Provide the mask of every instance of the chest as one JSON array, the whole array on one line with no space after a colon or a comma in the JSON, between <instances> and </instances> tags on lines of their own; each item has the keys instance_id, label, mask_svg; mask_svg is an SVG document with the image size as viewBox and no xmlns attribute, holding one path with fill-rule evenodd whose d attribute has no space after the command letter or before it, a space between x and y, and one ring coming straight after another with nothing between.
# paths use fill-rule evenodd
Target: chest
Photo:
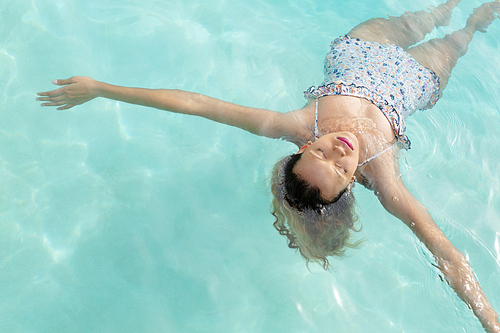
<instances>
[{"instance_id":1,"label":"chest","mask_svg":"<svg viewBox=\"0 0 500 333\"><path fill-rule=\"evenodd\" d=\"M375 124L378 130L383 133L389 143L395 139L394 130L389 121L379 108L369 101L365 99L351 96L334 95L322 97L318 101L318 114L317 116L318 124L321 124L323 120L330 118L346 117L351 118L367 118L372 120Z\"/></svg>"}]
</instances>

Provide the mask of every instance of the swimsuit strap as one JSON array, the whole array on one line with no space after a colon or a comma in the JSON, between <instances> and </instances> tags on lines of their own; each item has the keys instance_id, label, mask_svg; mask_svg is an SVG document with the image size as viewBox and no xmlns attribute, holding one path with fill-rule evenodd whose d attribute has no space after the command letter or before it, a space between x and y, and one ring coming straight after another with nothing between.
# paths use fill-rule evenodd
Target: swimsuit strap
<instances>
[{"instance_id":1,"label":"swimsuit strap","mask_svg":"<svg viewBox=\"0 0 500 333\"><path fill-rule=\"evenodd\" d=\"M396 141L396 142L381 152L380 152L373 156L368 159L362 163L358 164L358 167L360 167L366 164L376 158L388 151L397 145L398 141Z\"/></svg>"},{"instance_id":2,"label":"swimsuit strap","mask_svg":"<svg viewBox=\"0 0 500 333\"><path fill-rule=\"evenodd\" d=\"M396 139L396 142L384 150L371 157L362 163L358 164L358 168L364 165L383 154L391 149L397 145L398 141ZM314 137L316 141L319 137L318 120L318 98L316 98L315 101L315 118Z\"/></svg>"},{"instance_id":3,"label":"swimsuit strap","mask_svg":"<svg viewBox=\"0 0 500 333\"><path fill-rule=\"evenodd\" d=\"M315 101L315 120L314 137L316 141L319 137L318 122L318 98L316 98Z\"/></svg>"}]
</instances>

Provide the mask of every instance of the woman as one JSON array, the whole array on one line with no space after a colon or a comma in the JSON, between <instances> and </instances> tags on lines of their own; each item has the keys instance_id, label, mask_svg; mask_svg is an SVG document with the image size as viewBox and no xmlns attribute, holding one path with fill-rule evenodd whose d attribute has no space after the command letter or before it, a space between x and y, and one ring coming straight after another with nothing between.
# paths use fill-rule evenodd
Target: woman
<instances>
[{"instance_id":1,"label":"woman","mask_svg":"<svg viewBox=\"0 0 500 333\"><path fill-rule=\"evenodd\" d=\"M437 102L459 57L465 54L475 31L483 31L494 19L500 8L500 2L484 3L470 16L465 27L441 39L435 39L413 46L435 27L448 24L453 9L460 0L451 0L428 12L420 11L388 19L372 19L357 26L346 35L335 40L325 62L325 80L321 86L310 88L305 94L310 101L301 109L285 113L241 106L194 93L177 90L155 90L114 86L85 77L75 77L65 80L53 80L61 88L38 94L43 106L57 106L59 110L65 110L99 97L152 107L173 112L196 115L244 129L252 133L272 138L283 138L301 147L298 152L278 162L274 168L272 190L274 196L272 213L276 218L275 227L288 239L289 247L298 249L307 261L318 261L326 269L329 265L327 257L342 254L346 246L356 246L349 242L350 230L355 230L354 200L351 189L355 181L374 191L385 209L408 225L433 254L439 267L454 290L469 305L488 332L500 332L498 317L474 277L471 269L463 255L456 249L441 231L425 208L406 188L398 173L397 152L399 148L409 148L410 142L405 133L405 119L416 110L430 108Z\"/></svg>"}]
</instances>

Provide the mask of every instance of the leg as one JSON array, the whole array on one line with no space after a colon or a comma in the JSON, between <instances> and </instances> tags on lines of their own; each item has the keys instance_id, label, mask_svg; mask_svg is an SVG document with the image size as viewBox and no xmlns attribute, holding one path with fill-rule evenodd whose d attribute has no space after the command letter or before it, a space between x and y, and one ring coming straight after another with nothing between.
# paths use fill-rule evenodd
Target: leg
<instances>
[{"instance_id":1,"label":"leg","mask_svg":"<svg viewBox=\"0 0 500 333\"><path fill-rule=\"evenodd\" d=\"M375 41L383 44L388 43L397 45L405 49L419 42L431 31L436 27L447 25L449 24L450 18L453 9L461 0L449 0L436 8L431 8L429 13L425 10L414 12L407 12L399 17L389 17L389 19L381 18L375 18L360 24L351 30L348 34L350 37L357 38L366 41Z\"/></svg>"},{"instance_id":2,"label":"leg","mask_svg":"<svg viewBox=\"0 0 500 333\"><path fill-rule=\"evenodd\" d=\"M461 56L465 55L468 49L468 45L473 38L473 34L477 31L486 32L484 31L495 18L495 13L500 13L500 2L498 1L486 3L475 9L473 14L468 18L466 26L459 30L447 35L443 38L437 38L408 49L408 52L422 65L434 71L440 77L440 95L447 84L453 68Z\"/></svg>"}]
</instances>

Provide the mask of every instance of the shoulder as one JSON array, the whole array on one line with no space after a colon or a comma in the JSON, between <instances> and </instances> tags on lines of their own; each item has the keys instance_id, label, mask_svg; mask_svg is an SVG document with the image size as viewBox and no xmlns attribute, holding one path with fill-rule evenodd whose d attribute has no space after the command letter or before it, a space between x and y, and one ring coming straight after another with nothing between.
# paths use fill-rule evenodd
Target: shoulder
<instances>
[{"instance_id":1,"label":"shoulder","mask_svg":"<svg viewBox=\"0 0 500 333\"><path fill-rule=\"evenodd\" d=\"M400 186L398 180L401 179L399 170L399 166L397 158L397 152L392 149L377 157L358 170L358 180L362 185L368 189L375 191L378 196L383 195L387 195L395 190L395 188Z\"/></svg>"},{"instance_id":2,"label":"shoulder","mask_svg":"<svg viewBox=\"0 0 500 333\"><path fill-rule=\"evenodd\" d=\"M408 224L417 217L415 214L420 215L426 210L418 200L412 195L406 187L400 174L398 162L394 154L382 155L368 164L365 170L362 174L366 177L371 190L373 190L380 202L387 211L401 220Z\"/></svg>"},{"instance_id":3,"label":"shoulder","mask_svg":"<svg viewBox=\"0 0 500 333\"><path fill-rule=\"evenodd\" d=\"M272 131L274 137L283 139L299 146L314 138L314 103L308 103L303 108L283 113L277 113L275 114L272 122L268 128L268 131Z\"/></svg>"}]
</instances>

